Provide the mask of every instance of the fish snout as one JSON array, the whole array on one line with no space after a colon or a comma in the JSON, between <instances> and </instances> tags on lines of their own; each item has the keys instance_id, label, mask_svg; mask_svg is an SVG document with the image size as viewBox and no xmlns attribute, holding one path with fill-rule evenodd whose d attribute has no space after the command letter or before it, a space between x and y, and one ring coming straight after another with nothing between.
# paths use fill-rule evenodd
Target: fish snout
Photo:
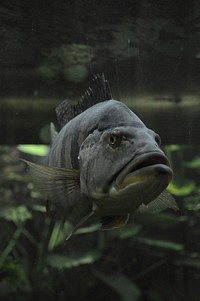
<instances>
[{"instance_id":1,"label":"fish snout","mask_svg":"<svg viewBox=\"0 0 200 301\"><path fill-rule=\"evenodd\" d=\"M116 185L122 188L129 184L139 182L144 180L148 178L149 177L161 176L165 176L166 177L166 181L170 182L172 178L173 174L170 164L166 156L161 151L157 152L153 151L155 152L150 152L145 154L139 155L135 157L121 170L116 179Z\"/></svg>"},{"instance_id":2,"label":"fish snout","mask_svg":"<svg viewBox=\"0 0 200 301\"><path fill-rule=\"evenodd\" d=\"M110 188L110 195L111 199L119 200L118 209L125 210L128 212L132 212L136 210L140 204L147 204L155 199L165 190L169 183L172 178L173 173L168 160L165 155L161 152L151 152L133 158L132 160L128 162L118 174L115 180ZM123 199L123 203L119 201Z\"/></svg>"}]
</instances>

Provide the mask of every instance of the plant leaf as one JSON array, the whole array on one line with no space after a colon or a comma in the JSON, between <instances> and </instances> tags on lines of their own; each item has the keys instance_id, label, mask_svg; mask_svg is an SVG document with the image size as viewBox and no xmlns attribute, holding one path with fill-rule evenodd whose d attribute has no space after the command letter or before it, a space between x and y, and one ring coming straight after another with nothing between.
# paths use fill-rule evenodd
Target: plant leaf
<instances>
[{"instance_id":1,"label":"plant leaf","mask_svg":"<svg viewBox=\"0 0 200 301\"><path fill-rule=\"evenodd\" d=\"M78 256L65 256L57 254L51 255L47 257L47 264L52 267L54 268L61 269L68 269L79 266L80 265L87 264L91 264L100 258L101 254L101 251L95 250L97 251L92 251L82 255Z\"/></svg>"},{"instance_id":2,"label":"plant leaf","mask_svg":"<svg viewBox=\"0 0 200 301\"><path fill-rule=\"evenodd\" d=\"M27 144L23 144L25 145L18 145L18 150L24 153L27 153L33 155L42 156L46 156L48 152L48 147L45 145L40 144L42 145Z\"/></svg>"},{"instance_id":3,"label":"plant leaf","mask_svg":"<svg viewBox=\"0 0 200 301\"><path fill-rule=\"evenodd\" d=\"M135 301L139 300L141 293L139 289L134 282L132 282L129 278L122 274L116 274L108 275L101 273L97 271L94 271L95 275L99 278L109 286L115 290L120 296L123 301Z\"/></svg>"},{"instance_id":4,"label":"plant leaf","mask_svg":"<svg viewBox=\"0 0 200 301\"><path fill-rule=\"evenodd\" d=\"M188 162L184 162L183 165L184 166L188 168L196 169L200 169L200 157L197 157L192 160Z\"/></svg>"},{"instance_id":5,"label":"plant leaf","mask_svg":"<svg viewBox=\"0 0 200 301\"><path fill-rule=\"evenodd\" d=\"M9 208L3 211L0 215L0 217L4 217L6 220L11 221L15 223L24 222L32 218L32 214L25 205L21 205L14 208Z\"/></svg>"},{"instance_id":6,"label":"plant leaf","mask_svg":"<svg viewBox=\"0 0 200 301\"><path fill-rule=\"evenodd\" d=\"M137 241L146 245L154 247L166 249L176 251L182 251L184 248L184 246L185 245L174 242L165 240L156 239L152 238L148 238L142 237L144 238L138 238Z\"/></svg>"},{"instance_id":7,"label":"plant leaf","mask_svg":"<svg viewBox=\"0 0 200 301\"><path fill-rule=\"evenodd\" d=\"M194 182L193 181L189 181L184 184L185 185L180 185L180 186L174 183L173 182L169 184L167 190L168 188L169 192L177 196L186 196L192 193L195 189L195 187L196 187Z\"/></svg>"}]
</instances>

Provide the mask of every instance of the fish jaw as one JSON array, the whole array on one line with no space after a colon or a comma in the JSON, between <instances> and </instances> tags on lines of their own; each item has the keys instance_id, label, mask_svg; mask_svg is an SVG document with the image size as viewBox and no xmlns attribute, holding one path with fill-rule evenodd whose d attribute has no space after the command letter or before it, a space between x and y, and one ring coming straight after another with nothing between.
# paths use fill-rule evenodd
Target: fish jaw
<instances>
[{"instance_id":1,"label":"fish jaw","mask_svg":"<svg viewBox=\"0 0 200 301\"><path fill-rule=\"evenodd\" d=\"M152 152L150 153L141 155L134 159L129 162L119 173L116 178L111 185L109 191L109 196L113 201L113 205L116 209L121 210L128 212L132 212L136 210L140 204L147 204L159 196L163 190L167 187L172 178L173 173L171 169L168 161L166 157L160 152Z\"/></svg>"},{"instance_id":2,"label":"fish jaw","mask_svg":"<svg viewBox=\"0 0 200 301\"><path fill-rule=\"evenodd\" d=\"M161 173L165 174L170 177L171 180L172 176L172 171L168 160L164 154L160 152L156 151L153 152L148 152L150 153L140 155L133 159L128 162L122 169L118 174L115 180L116 185L121 188L123 188L127 186L128 182L137 182L137 178L138 176L138 180L142 179L144 177L146 172L146 176L150 176L154 174Z\"/></svg>"}]
</instances>

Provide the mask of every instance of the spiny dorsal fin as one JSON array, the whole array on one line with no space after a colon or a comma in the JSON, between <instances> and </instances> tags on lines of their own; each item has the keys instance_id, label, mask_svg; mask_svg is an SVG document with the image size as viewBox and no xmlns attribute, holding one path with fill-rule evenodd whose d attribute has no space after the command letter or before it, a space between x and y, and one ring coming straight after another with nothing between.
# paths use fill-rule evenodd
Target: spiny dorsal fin
<instances>
[{"instance_id":1,"label":"spiny dorsal fin","mask_svg":"<svg viewBox=\"0 0 200 301\"><path fill-rule=\"evenodd\" d=\"M108 100L112 99L111 91L110 90L108 81L105 79L104 74L100 75L98 74L94 76L92 88L90 86L84 93L79 101L76 105L71 105L69 101L65 100L59 104L56 108L56 112L59 123L62 128L67 122L68 122L76 116L78 115L90 107L98 103Z\"/></svg>"}]
</instances>

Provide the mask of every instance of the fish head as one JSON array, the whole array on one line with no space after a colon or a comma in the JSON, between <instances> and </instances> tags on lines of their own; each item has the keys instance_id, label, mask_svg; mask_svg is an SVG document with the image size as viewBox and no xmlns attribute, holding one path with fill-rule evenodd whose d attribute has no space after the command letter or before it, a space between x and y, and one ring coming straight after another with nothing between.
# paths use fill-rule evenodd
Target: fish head
<instances>
[{"instance_id":1,"label":"fish head","mask_svg":"<svg viewBox=\"0 0 200 301\"><path fill-rule=\"evenodd\" d=\"M89 198L93 200L95 209L103 215L108 214L126 214L135 211L142 203L147 204L160 195L163 190L167 187L172 177L172 170L170 167L169 161L160 147L160 138L155 132L147 128L139 118L129 109L122 106L120 116L119 111L110 125L106 122L106 127L100 126L87 136L81 145L79 154L80 174L81 191Z\"/></svg>"}]
</instances>

